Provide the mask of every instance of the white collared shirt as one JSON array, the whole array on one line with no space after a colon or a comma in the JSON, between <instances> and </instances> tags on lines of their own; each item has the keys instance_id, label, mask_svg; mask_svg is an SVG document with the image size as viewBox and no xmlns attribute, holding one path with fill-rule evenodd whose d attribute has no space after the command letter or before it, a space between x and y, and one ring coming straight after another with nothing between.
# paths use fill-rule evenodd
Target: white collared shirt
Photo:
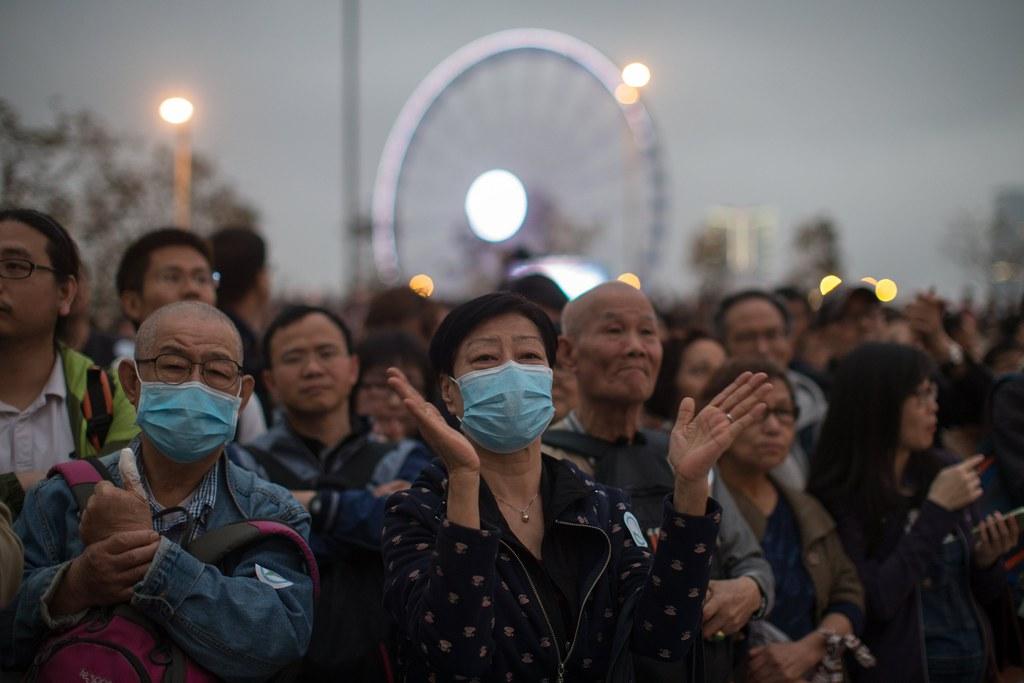
<instances>
[{"instance_id":1,"label":"white collared shirt","mask_svg":"<svg viewBox=\"0 0 1024 683\"><path fill-rule=\"evenodd\" d=\"M59 355L55 355L54 365L49 378L40 393L32 403L22 411L0 400L0 473L46 470L54 465L68 460L75 447L66 405L67 392L63 364Z\"/></svg>"}]
</instances>

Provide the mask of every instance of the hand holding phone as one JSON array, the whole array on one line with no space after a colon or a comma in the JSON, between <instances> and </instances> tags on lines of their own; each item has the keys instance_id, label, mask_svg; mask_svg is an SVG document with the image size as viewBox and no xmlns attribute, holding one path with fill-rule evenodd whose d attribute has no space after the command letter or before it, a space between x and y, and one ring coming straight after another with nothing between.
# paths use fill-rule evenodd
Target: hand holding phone
<instances>
[{"instance_id":1,"label":"hand holding phone","mask_svg":"<svg viewBox=\"0 0 1024 683\"><path fill-rule=\"evenodd\" d=\"M975 566L985 570L992 566L1008 551L1017 545L1020 535L1021 525L1020 520L1024 520L1024 508L1018 508L1007 515L997 512L989 515L975 530L975 545L972 553Z\"/></svg>"},{"instance_id":2,"label":"hand holding phone","mask_svg":"<svg viewBox=\"0 0 1024 683\"><path fill-rule=\"evenodd\" d=\"M1008 520L1012 517L1016 522L1019 529L1024 529L1024 506L1021 506L1006 513L1002 513L1004 519ZM973 528L972 533L973 537L977 540L981 534L981 524Z\"/></svg>"}]
</instances>

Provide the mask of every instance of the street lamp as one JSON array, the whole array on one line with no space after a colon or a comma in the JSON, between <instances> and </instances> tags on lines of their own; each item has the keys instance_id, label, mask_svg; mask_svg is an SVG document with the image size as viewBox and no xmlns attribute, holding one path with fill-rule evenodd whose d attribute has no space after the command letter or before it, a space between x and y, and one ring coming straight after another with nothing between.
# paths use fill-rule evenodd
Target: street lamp
<instances>
[{"instance_id":1,"label":"street lamp","mask_svg":"<svg viewBox=\"0 0 1024 683\"><path fill-rule=\"evenodd\" d=\"M175 224L184 229L190 228L191 160L190 121L194 111L193 103L182 97L173 97L164 100L159 107L159 114L163 120L175 126L177 130L174 164L174 206Z\"/></svg>"}]
</instances>

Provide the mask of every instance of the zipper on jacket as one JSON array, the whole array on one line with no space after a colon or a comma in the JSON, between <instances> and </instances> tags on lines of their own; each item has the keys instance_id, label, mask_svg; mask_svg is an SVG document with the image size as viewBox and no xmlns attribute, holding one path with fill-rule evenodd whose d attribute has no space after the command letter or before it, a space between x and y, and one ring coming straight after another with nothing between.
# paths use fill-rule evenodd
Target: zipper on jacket
<instances>
[{"instance_id":1,"label":"zipper on jacket","mask_svg":"<svg viewBox=\"0 0 1024 683\"><path fill-rule=\"evenodd\" d=\"M555 648L556 656L558 662L557 679L558 683L563 683L564 679L564 662L561 656L561 648L559 647L558 638L555 634L546 610L528 570L522 560L510 545L503 540L498 542L506 548L519 564L525 575L536 600L538 604Z\"/></svg>"},{"instance_id":2,"label":"zipper on jacket","mask_svg":"<svg viewBox=\"0 0 1024 683\"><path fill-rule=\"evenodd\" d=\"M590 529L595 529L601 533L605 540L607 545L607 553L605 557L605 562L588 589L580 605L577 623L573 635L573 639L564 661L560 662L558 679L559 683L563 682L564 665L569 661L577 643L585 607L601 577L606 571L610 562L612 551L610 538L604 530L596 527L558 520L555 520L555 524L559 524L567 526L582 527Z\"/></svg>"},{"instance_id":3,"label":"zipper on jacket","mask_svg":"<svg viewBox=\"0 0 1024 683\"><path fill-rule=\"evenodd\" d=\"M555 648L558 664L556 682L560 683L564 682L565 667L573 652L577 643L585 606L599 581L609 565L611 556L611 542L606 532L602 529L588 525L555 520L555 524L593 529L599 531L605 539L608 549L603 566L591 583L580 604L578 617L571 644L564 658L562 658L558 635L555 634L546 610L530 574L522 560L511 546L504 541L500 541L516 559L523 571L540 608Z\"/></svg>"}]
</instances>

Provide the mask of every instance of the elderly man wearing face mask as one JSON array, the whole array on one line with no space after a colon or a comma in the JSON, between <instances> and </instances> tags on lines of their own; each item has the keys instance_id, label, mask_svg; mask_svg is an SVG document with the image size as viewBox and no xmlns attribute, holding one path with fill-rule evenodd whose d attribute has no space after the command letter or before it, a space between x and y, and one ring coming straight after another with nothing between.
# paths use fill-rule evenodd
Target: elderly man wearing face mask
<instances>
[{"instance_id":1,"label":"elderly man wearing face mask","mask_svg":"<svg viewBox=\"0 0 1024 683\"><path fill-rule=\"evenodd\" d=\"M63 477L51 476L29 492L15 529L24 541L26 562L23 587L12 607L14 667L25 666L50 633L79 623L90 609L128 603L170 636L188 656L220 679L266 678L303 654L307 646L312 625L313 585L298 552L271 541L241 549L230 571L205 564L185 550L189 542L211 530L250 519L274 520L290 526L305 539L309 532L309 516L286 490L232 464L224 455L224 445L233 437L239 413L253 391L253 378L241 373L241 343L236 329L223 313L203 302L178 302L155 311L139 328L134 362L122 362L118 372L127 397L136 406L141 437L119 453L100 458L112 481L99 483L83 511ZM267 638L267 625L274 624L274 637Z\"/></svg>"}]
</instances>

